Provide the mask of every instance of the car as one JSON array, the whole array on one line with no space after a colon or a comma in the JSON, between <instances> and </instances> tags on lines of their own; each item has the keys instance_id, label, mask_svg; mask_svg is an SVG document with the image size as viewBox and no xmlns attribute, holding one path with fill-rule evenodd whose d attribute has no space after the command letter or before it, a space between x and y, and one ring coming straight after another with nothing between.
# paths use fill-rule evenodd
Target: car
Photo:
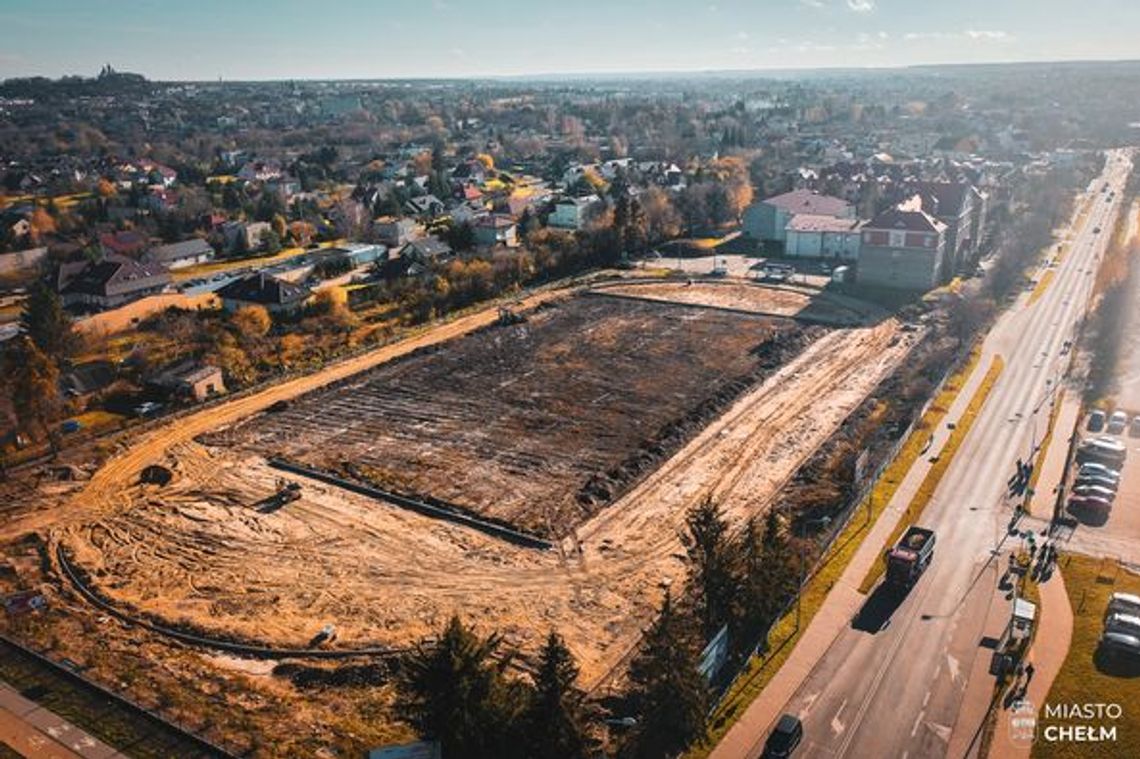
<instances>
[{"instance_id":1,"label":"car","mask_svg":"<svg viewBox=\"0 0 1140 759\"><path fill-rule=\"evenodd\" d=\"M1103 486L1091 484L1076 485L1072 491L1074 495L1082 497L1095 497L1104 499L1110 502L1114 501L1116 494L1114 490Z\"/></svg>"},{"instance_id":2,"label":"car","mask_svg":"<svg viewBox=\"0 0 1140 759\"><path fill-rule=\"evenodd\" d=\"M1074 483L1074 487L1078 487L1088 485L1103 487L1114 491L1118 489L1119 485L1118 481L1096 474L1079 475Z\"/></svg>"},{"instance_id":3,"label":"car","mask_svg":"<svg viewBox=\"0 0 1140 759\"><path fill-rule=\"evenodd\" d=\"M1107 419L1105 412L1099 409L1094 409L1089 415L1087 425L1087 430L1091 432L1099 432L1104 429Z\"/></svg>"},{"instance_id":4,"label":"car","mask_svg":"<svg viewBox=\"0 0 1140 759\"><path fill-rule=\"evenodd\" d=\"M803 730L801 721L793 715L783 714L780 718L765 744L762 757L774 759L793 756L792 755L802 740ZM1138 647L1140 647L1140 641L1137 641Z\"/></svg>"},{"instance_id":5,"label":"car","mask_svg":"<svg viewBox=\"0 0 1140 759\"><path fill-rule=\"evenodd\" d=\"M1097 496L1072 496L1067 504L1070 511L1077 511L1084 510L1093 512L1106 513L1111 511L1112 502Z\"/></svg>"},{"instance_id":6,"label":"car","mask_svg":"<svg viewBox=\"0 0 1140 759\"><path fill-rule=\"evenodd\" d=\"M1101 436L1096 438L1084 440L1078 447L1076 459L1079 464L1094 462L1116 467L1122 466L1127 456L1127 449L1123 444L1113 438Z\"/></svg>"},{"instance_id":7,"label":"car","mask_svg":"<svg viewBox=\"0 0 1140 759\"><path fill-rule=\"evenodd\" d=\"M1099 463L1093 462L1088 462L1080 466L1078 473L1080 475L1090 475L1104 477L1118 482L1121 476L1120 471Z\"/></svg>"},{"instance_id":8,"label":"car","mask_svg":"<svg viewBox=\"0 0 1140 759\"><path fill-rule=\"evenodd\" d=\"M1140 617L1134 615L1122 613L1114 613L1107 616L1104 623L1106 631L1129 634L1127 635L1140 636Z\"/></svg>"},{"instance_id":9,"label":"car","mask_svg":"<svg viewBox=\"0 0 1140 759\"><path fill-rule=\"evenodd\" d=\"M1140 657L1140 639L1136 636L1121 632L1111 631L1105 631L1101 638L1100 643L1106 652L1126 655Z\"/></svg>"},{"instance_id":10,"label":"car","mask_svg":"<svg viewBox=\"0 0 1140 759\"><path fill-rule=\"evenodd\" d=\"M1093 234L1099 234L1101 230L1099 226L1093 228Z\"/></svg>"},{"instance_id":11,"label":"car","mask_svg":"<svg viewBox=\"0 0 1140 759\"><path fill-rule=\"evenodd\" d=\"M1140 616L1140 596L1132 594L1120 592L1114 592L1110 598L1106 609L1105 616L1106 620L1114 614L1125 614L1135 616Z\"/></svg>"},{"instance_id":12,"label":"car","mask_svg":"<svg viewBox=\"0 0 1140 759\"><path fill-rule=\"evenodd\" d=\"M1107 425L1107 433L1115 435L1125 432L1124 431L1128 424L1129 419L1127 414L1120 410L1116 410L1111 416Z\"/></svg>"},{"instance_id":13,"label":"car","mask_svg":"<svg viewBox=\"0 0 1140 759\"><path fill-rule=\"evenodd\" d=\"M1132 418L1128 432L1129 436L1135 438L1140 437L1140 415L1137 415Z\"/></svg>"}]
</instances>

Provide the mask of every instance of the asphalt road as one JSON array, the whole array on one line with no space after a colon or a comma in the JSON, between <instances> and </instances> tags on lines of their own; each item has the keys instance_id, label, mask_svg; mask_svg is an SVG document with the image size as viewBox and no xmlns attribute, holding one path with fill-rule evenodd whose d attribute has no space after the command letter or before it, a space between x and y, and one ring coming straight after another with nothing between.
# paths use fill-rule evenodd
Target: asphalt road
<instances>
[{"instance_id":1,"label":"asphalt road","mask_svg":"<svg viewBox=\"0 0 1140 759\"><path fill-rule=\"evenodd\" d=\"M1002 355L1006 367L920 521L938 533L933 564L900 604L876 589L852 625L844 630L784 709L804 720L803 756L945 757L976 657L991 655L981 644L1001 562L1010 511L1004 500L1005 487L1017 459L1027 457L1047 428L1048 396L1066 362L1061 348L1085 310L1092 285L1094 268L1109 240L1128 168L1122 158L1113 158L1096 184L1096 199L1084 224L1072 231L1071 243L1045 293L1030 306L1026 295L1000 318L984 344L985 353L977 371L986 371L994 354ZM1098 191L1106 181L1118 192L1112 203ZM758 756L764 736L760 736L752 754Z\"/></svg>"}]
</instances>

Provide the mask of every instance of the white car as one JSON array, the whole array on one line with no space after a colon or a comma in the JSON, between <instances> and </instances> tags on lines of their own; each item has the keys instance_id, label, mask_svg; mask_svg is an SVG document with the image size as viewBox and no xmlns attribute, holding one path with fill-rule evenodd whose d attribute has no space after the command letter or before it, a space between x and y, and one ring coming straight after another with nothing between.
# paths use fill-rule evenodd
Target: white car
<instances>
[{"instance_id":1,"label":"white car","mask_svg":"<svg viewBox=\"0 0 1140 759\"><path fill-rule=\"evenodd\" d=\"M1127 426L1129 419L1127 414L1123 411L1118 410L1113 413L1110 418L1107 427L1107 432L1114 435L1123 433Z\"/></svg>"}]
</instances>

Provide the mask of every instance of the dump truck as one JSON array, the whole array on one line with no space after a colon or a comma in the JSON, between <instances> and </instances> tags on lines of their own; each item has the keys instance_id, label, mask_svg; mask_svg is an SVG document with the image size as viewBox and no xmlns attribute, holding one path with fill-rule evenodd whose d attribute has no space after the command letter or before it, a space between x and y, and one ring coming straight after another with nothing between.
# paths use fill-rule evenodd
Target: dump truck
<instances>
[{"instance_id":1,"label":"dump truck","mask_svg":"<svg viewBox=\"0 0 1140 759\"><path fill-rule=\"evenodd\" d=\"M935 542L935 534L933 530L911 525L895 546L887 552L886 558L887 564L886 580L892 587L907 589L915 583L932 559Z\"/></svg>"}]
</instances>

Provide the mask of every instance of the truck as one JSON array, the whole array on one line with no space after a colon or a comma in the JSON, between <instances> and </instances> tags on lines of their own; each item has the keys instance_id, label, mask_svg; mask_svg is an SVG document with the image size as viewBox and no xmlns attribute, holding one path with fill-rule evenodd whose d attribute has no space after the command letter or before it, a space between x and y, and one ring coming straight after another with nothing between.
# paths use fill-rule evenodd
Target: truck
<instances>
[{"instance_id":1,"label":"truck","mask_svg":"<svg viewBox=\"0 0 1140 759\"><path fill-rule=\"evenodd\" d=\"M933 530L911 525L895 546L887 551L886 557L887 565L886 577L888 585L900 589L909 589L915 583L932 559L935 542L935 534Z\"/></svg>"}]
</instances>

